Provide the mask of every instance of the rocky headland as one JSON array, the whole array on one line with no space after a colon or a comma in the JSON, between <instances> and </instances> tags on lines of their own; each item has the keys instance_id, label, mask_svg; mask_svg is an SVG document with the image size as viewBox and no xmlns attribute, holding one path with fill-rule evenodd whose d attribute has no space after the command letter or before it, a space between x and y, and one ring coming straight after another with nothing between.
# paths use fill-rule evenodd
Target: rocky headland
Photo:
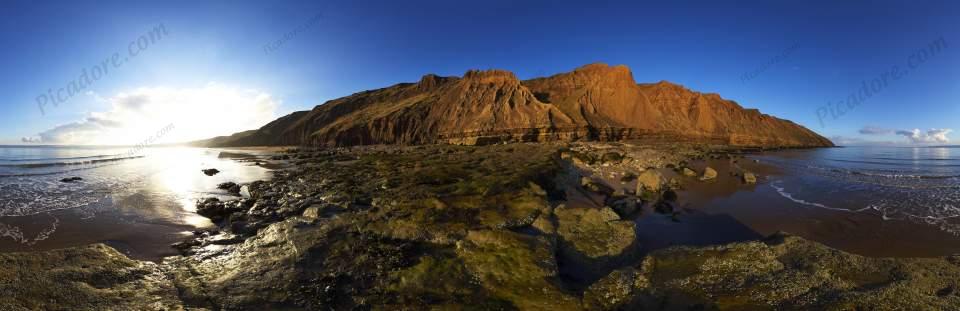
<instances>
[{"instance_id":1,"label":"rocky headland","mask_svg":"<svg viewBox=\"0 0 960 311\"><path fill-rule=\"evenodd\" d=\"M327 102L311 110L292 113L258 129L193 143L205 147L263 146L342 146L388 144L457 144L472 145L505 142L585 141L617 141L631 139L654 141L708 143L721 145L763 147L821 147L834 146L829 140L795 123L764 114L755 109L745 109L735 102L721 98L718 94L700 93L666 81L638 84L628 67L590 64L566 73L524 81L505 70L469 71L460 77L423 76L418 83L403 83L380 89L362 92Z\"/></svg>"}]
</instances>

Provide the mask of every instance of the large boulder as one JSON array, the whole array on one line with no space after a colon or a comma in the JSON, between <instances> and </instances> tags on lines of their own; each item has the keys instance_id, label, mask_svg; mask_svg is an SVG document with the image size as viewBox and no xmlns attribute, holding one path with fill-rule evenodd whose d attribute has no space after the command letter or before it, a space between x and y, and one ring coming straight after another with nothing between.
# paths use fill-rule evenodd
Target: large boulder
<instances>
[{"instance_id":1,"label":"large boulder","mask_svg":"<svg viewBox=\"0 0 960 311\"><path fill-rule=\"evenodd\" d=\"M957 310L960 305L960 296L951 291L960 277L960 265L943 258L910 259L870 258L842 252L798 237L778 234L764 240L705 247L676 247L655 251L648 255L637 269L650 285L638 288L640 304L629 307L640 310L784 310Z\"/></svg>"},{"instance_id":2,"label":"large boulder","mask_svg":"<svg viewBox=\"0 0 960 311\"><path fill-rule=\"evenodd\" d=\"M585 308L589 310L630 310L632 305L636 303L642 290L648 289L649 281L635 269L631 267L616 270L589 286L585 292L583 299Z\"/></svg>"},{"instance_id":3,"label":"large boulder","mask_svg":"<svg viewBox=\"0 0 960 311\"><path fill-rule=\"evenodd\" d=\"M470 231L465 238L456 244L456 253L462 260L466 268L482 287L498 298L508 301L521 310L579 310L580 306L578 300L565 293L548 280L558 276L553 243L543 236L537 237L524 235L505 230L483 230L479 231Z\"/></svg>"},{"instance_id":4,"label":"large boulder","mask_svg":"<svg viewBox=\"0 0 960 311\"><path fill-rule=\"evenodd\" d=\"M567 264L564 268L565 273L579 279L592 279L599 278L636 255L636 226L634 222L621 220L618 214L610 208L591 208L569 207L561 205L554 210L558 224L557 231L561 239L560 252Z\"/></svg>"},{"instance_id":5,"label":"large boulder","mask_svg":"<svg viewBox=\"0 0 960 311\"><path fill-rule=\"evenodd\" d=\"M46 251L18 252L0 254L0 299L0 310L185 310L178 290L157 264L129 259L122 253L104 244L94 244L85 246Z\"/></svg>"}]
</instances>

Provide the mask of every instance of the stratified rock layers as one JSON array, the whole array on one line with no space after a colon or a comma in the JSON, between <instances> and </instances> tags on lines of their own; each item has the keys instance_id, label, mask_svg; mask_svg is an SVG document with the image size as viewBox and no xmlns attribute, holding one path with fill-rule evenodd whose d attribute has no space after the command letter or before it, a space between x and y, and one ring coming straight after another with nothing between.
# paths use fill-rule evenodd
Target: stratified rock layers
<instances>
[{"instance_id":1,"label":"stratified rock layers","mask_svg":"<svg viewBox=\"0 0 960 311\"><path fill-rule=\"evenodd\" d=\"M339 146L385 144L429 144L433 143L484 144L506 141L522 141L660 139L739 146L764 147L821 147L833 145L829 140L795 123L763 114L754 109L746 109L715 94L702 94L665 81L653 84L636 84L628 67L591 64L573 71L548 77L522 81L510 72L501 70L469 71L461 78L426 75L417 83L407 83L360 93L330 101L309 111L297 112L281 118L259 129L199 142L207 146L299 145L322 146Z\"/></svg>"}]
</instances>

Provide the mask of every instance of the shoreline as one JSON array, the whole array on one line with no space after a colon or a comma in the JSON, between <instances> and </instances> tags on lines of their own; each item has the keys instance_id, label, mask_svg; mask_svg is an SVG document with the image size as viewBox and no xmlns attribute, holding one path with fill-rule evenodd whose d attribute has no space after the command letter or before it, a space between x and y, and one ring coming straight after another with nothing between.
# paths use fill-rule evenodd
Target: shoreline
<instances>
[{"instance_id":1,"label":"shoreline","mask_svg":"<svg viewBox=\"0 0 960 311\"><path fill-rule=\"evenodd\" d=\"M658 275L676 278L711 277L711 271L689 272L672 271L673 265L706 264L687 261L706 256L743 269L721 272L716 286L738 280L728 276L746 273L757 280L816 276L816 271L800 270L780 261L789 257L811 265L825 254L833 256L818 269L853 270L878 277L868 290L856 292L842 284L867 282L859 280L823 280L827 286L850 294L839 298L807 288L818 303L871 303L871 292L889 289L895 294L915 298L919 307L960 305L960 299L943 280L926 277L929 273L960 276L960 257L902 258L860 257L761 225L796 207L749 207L738 210L738 193L759 191L778 171L739 154L688 146L652 146L623 143L590 143L586 144L515 144L484 146L371 146L314 150L288 150L273 158L291 162L288 168L274 171L272 179L244 184L243 195L237 200L204 199L198 202L197 213L211 219L218 227L194 232L194 236L174 245L183 256L167 257L157 264L132 263L171 282L152 285L169 304L199 308L262 308L281 305L299 309L385 307L417 307L472 304L489 308L519 308L550 307L556 309L647 307L674 292L710 291L709 297L683 295L671 298L675 306L717 303L719 297L741 293L711 292L711 287L686 287L667 282ZM52 260L64 252L110 253L111 249L94 245L42 252L0 254L2 260ZM893 287L901 281L883 279L888 268L912 275L913 288ZM24 286L21 299L47 299L56 294ZM717 171L716 181L701 182L701 176L684 176L684 167L702 175L708 166ZM759 176L757 184L742 182L748 172ZM745 298L746 306L764 306L766 301ZM627 292L616 283L643 279L646 285L630 281ZM810 282L797 280L789 285L800 290ZM706 208L696 205L719 200L726 203ZM130 282L107 287L120 292ZM927 290L947 295L916 296ZM651 262L676 262L664 267ZM771 265L781 265L781 269L763 270ZM788 257L768 256L781 251ZM128 307L145 302L134 299ZM596 300L597 295L617 298Z\"/></svg>"}]
</instances>

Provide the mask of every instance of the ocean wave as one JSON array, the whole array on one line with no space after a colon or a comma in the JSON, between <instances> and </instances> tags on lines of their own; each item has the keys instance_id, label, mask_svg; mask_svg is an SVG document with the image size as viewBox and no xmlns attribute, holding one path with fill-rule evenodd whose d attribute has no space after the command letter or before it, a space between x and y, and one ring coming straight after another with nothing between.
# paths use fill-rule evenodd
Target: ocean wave
<instances>
[{"instance_id":1,"label":"ocean wave","mask_svg":"<svg viewBox=\"0 0 960 311\"><path fill-rule=\"evenodd\" d=\"M61 162L32 163L24 164L0 164L0 167L27 168L35 168L54 167L63 166L86 165L96 164L100 163L109 162L113 162L127 160L141 158L145 156L131 156L129 157L124 157L103 159L89 160L83 161Z\"/></svg>"},{"instance_id":2,"label":"ocean wave","mask_svg":"<svg viewBox=\"0 0 960 311\"><path fill-rule=\"evenodd\" d=\"M84 159L105 158L116 157L122 154L104 154L102 155L83 156L71 157L63 157L41 158L25 158L21 157L15 158L0 158L0 161L9 162L25 162L48 161L58 161L77 160Z\"/></svg>"},{"instance_id":3,"label":"ocean wave","mask_svg":"<svg viewBox=\"0 0 960 311\"><path fill-rule=\"evenodd\" d=\"M825 160L845 163L866 164L876 165L895 166L904 166L907 165L903 163L889 162L870 161L860 160L853 160L839 159L825 158ZM914 163L909 166L932 167L960 167L960 164L940 164L924 163L920 161L908 160L904 160L904 162L908 161Z\"/></svg>"},{"instance_id":4,"label":"ocean wave","mask_svg":"<svg viewBox=\"0 0 960 311\"><path fill-rule=\"evenodd\" d=\"M821 203L812 202L797 198L791 193L786 191L785 187L781 187L782 181L777 181L770 183L770 186L774 188L781 196L796 203L808 206L811 206L830 210L850 212L860 212L872 209L872 207L870 206L857 210L838 208L831 207Z\"/></svg>"}]
</instances>

